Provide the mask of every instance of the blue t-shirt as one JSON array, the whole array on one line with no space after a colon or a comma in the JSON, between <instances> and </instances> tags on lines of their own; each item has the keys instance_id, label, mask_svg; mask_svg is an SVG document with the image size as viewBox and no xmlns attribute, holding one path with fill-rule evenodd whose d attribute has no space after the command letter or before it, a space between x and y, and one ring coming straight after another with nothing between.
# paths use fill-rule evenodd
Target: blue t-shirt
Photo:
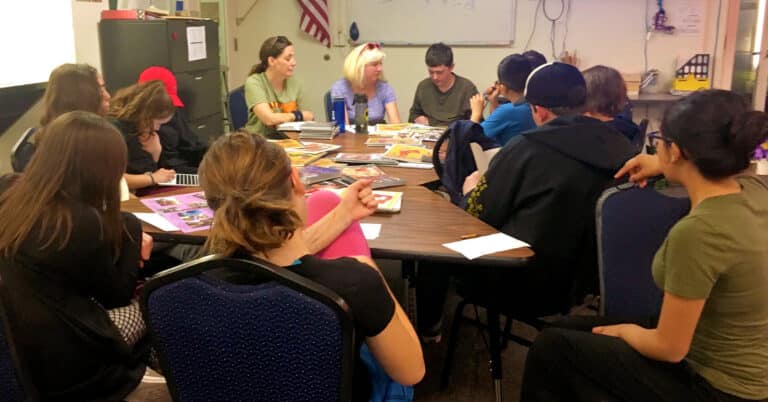
<instances>
[{"instance_id":1,"label":"blue t-shirt","mask_svg":"<svg viewBox=\"0 0 768 402\"><path fill-rule=\"evenodd\" d=\"M499 106L481 124L487 137L495 139L499 144L503 146L512 138L520 133L536 127L532 117L531 109L527 102L523 101L515 104L511 103L506 103Z\"/></svg>"},{"instance_id":2,"label":"blue t-shirt","mask_svg":"<svg viewBox=\"0 0 768 402\"><path fill-rule=\"evenodd\" d=\"M385 105L396 101L395 91L388 83L381 81L377 81L375 94L372 98L368 99L368 110L369 122L374 123L383 122L385 117ZM355 115L353 102L354 98L354 93L350 83L345 79L340 79L333 84L330 91L332 97L344 97L348 118L350 122L354 120Z\"/></svg>"}]
</instances>

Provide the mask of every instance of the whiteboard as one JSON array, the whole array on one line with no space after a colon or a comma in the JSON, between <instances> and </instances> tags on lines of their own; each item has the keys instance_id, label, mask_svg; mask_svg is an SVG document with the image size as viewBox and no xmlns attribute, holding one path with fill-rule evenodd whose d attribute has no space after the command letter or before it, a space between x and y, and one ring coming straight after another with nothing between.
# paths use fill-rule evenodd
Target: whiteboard
<instances>
[{"instance_id":1,"label":"whiteboard","mask_svg":"<svg viewBox=\"0 0 768 402\"><path fill-rule=\"evenodd\" d=\"M360 41L371 41L397 45L426 45L438 42L457 45L507 45L512 42L514 34L514 0L347 0L349 22L347 30L352 22L356 22L360 35Z\"/></svg>"}]
</instances>

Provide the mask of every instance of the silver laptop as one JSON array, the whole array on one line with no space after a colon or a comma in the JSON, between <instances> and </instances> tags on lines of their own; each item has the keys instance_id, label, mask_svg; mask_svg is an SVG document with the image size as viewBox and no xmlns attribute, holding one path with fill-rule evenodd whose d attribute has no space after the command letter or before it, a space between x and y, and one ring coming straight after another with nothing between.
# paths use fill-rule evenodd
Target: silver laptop
<instances>
[{"instance_id":1,"label":"silver laptop","mask_svg":"<svg viewBox=\"0 0 768 402\"><path fill-rule=\"evenodd\" d=\"M157 185L166 186L182 186L199 187L199 178L197 174L183 174L177 173L171 181L160 183Z\"/></svg>"}]
</instances>

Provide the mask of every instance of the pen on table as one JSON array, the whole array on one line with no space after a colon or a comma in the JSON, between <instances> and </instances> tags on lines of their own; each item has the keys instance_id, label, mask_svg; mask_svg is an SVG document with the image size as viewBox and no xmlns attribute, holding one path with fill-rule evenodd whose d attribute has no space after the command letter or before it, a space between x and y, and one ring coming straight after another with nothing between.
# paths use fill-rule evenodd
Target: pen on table
<instances>
[{"instance_id":1,"label":"pen on table","mask_svg":"<svg viewBox=\"0 0 768 402\"><path fill-rule=\"evenodd\" d=\"M461 234L460 239L464 240L466 239L470 239L478 237L479 235L475 233L470 233L472 234L468 234L462 235Z\"/></svg>"}]
</instances>

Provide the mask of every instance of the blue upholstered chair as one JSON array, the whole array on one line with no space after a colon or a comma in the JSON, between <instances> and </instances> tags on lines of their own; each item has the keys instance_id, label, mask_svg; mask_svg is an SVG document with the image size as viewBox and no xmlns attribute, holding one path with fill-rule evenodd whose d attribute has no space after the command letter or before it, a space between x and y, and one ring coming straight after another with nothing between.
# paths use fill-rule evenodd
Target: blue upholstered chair
<instances>
[{"instance_id":1,"label":"blue upholstered chair","mask_svg":"<svg viewBox=\"0 0 768 402\"><path fill-rule=\"evenodd\" d=\"M291 272L266 262L208 256L160 273L146 283L141 299L142 311L174 400L193 401L345 401L350 400L354 357L354 329L351 315L345 302L330 290Z\"/></svg>"},{"instance_id":2,"label":"blue upholstered chair","mask_svg":"<svg viewBox=\"0 0 768 402\"><path fill-rule=\"evenodd\" d=\"M20 369L19 361L3 305L3 297L0 297L0 399L4 402L11 402L32 401L37 400L36 393L31 383L25 378L23 370ZM6 291L0 278L0 296Z\"/></svg>"},{"instance_id":3,"label":"blue upholstered chair","mask_svg":"<svg viewBox=\"0 0 768 402\"><path fill-rule=\"evenodd\" d=\"M230 116L231 129L234 131L241 129L247 124L248 118L248 109L244 93L244 87L240 86L229 93L228 98L228 105Z\"/></svg>"},{"instance_id":4,"label":"blue upholstered chair","mask_svg":"<svg viewBox=\"0 0 768 402\"><path fill-rule=\"evenodd\" d=\"M672 197L658 192L651 186L640 188L630 184L607 189L598 200L596 208L599 268L601 295L600 314L608 316L626 316L649 317L659 314L663 293L654 283L651 272L651 268L653 257L674 224L689 212L691 201L687 198Z\"/></svg>"},{"instance_id":5,"label":"blue upholstered chair","mask_svg":"<svg viewBox=\"0 0 768 402\"><path fill-rule=\"evenodd\" d=\"M13 146L11 150L11 163L13 171L18 173L22 172L31 159L35 151L35 145L29 141L31 138L37 131L37 127L33 127L27 129Z\"/></svg>"}]
</instances>

